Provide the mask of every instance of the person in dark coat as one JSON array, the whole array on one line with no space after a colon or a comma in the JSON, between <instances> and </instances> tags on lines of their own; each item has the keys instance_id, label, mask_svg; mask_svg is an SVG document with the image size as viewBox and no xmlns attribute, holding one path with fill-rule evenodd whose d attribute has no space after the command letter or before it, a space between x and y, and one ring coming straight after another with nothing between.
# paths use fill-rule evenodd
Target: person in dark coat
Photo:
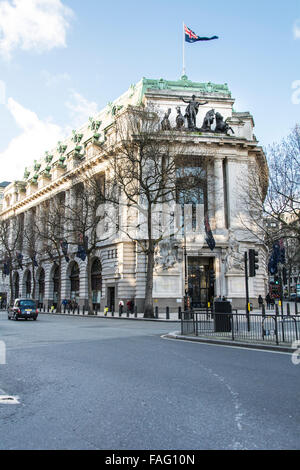
<instances>
[{"instance_id":1,"label":"person in dark coat","mask_svg":"<svg viewBox=\"0 0 300 470\"><path fill-rule=\"evenodd\" d=\"M259 308L262 308L263 303L263 299L261 295L260 294L258 298Z\"/></svg>"}]
</instances>

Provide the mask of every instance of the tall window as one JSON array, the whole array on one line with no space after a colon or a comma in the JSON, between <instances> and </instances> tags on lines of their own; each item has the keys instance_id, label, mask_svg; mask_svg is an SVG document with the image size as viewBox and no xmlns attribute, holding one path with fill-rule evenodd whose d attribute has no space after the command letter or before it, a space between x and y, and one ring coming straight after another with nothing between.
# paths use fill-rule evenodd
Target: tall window
<instances>
[{"instance_id":1,"label":"tall window","mask_svg":"<svg viewBox=\"0 0 300 470\"><path fill-rule=\"evenodd\" d=\"M71 297L74 298L79 297L80 281L79 275L80 273L78 264L74 262L72 266L70 275L71 287Z\"/></svg>"},{"instance_id":2,"label":"tall window","mask_svg":"<svg viewBox=\"0 0 300 470\"><path fill-rule=\"evenodd\" d=\"M182 216L184 212L184 205L192 205L192 224L193 230L196 226L196 209L197 205L203 205L205 214L207 211L207 172L203 165L195 158L186 158L185 160L181 160L179 165L177 165L176 176L176 202L182 206Z\"/></svg>"}]
</instances>

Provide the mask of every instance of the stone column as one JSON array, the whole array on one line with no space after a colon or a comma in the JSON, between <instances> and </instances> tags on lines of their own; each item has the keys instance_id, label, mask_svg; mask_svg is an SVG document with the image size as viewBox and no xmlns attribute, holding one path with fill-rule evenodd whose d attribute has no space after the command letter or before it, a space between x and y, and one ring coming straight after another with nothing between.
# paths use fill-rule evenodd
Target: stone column
<instances>
[{"instance_id":1,"label":"stone column","mask_svg":"<svg viewBox=\"0 0 300 470\"><path fill-rule=\"evenodd\" d=\"M224 191L223 167L223 157L216 156L214 160L214 166L215 200L215 212L216 230L225 230L225 214Z\"/></svg>"}]
</instances>

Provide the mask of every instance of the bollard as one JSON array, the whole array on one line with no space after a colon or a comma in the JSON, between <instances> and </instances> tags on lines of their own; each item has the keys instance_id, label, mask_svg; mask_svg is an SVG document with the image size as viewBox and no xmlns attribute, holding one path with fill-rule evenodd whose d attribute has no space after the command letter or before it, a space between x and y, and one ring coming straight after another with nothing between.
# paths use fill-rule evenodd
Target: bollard
<instances>
[{"instance_id":1,"label":"bollard","mask_svg":"<svg viewBox=\"0 0 300 470\"><path fill-rule=\"evenodd\" d=\"M166 310L166 319L169 320L170 319L170 315L169 308L167 305Z\"/></svg>"},{"instance_id":2,"label":"bollard","mask_svg":"<svg viewBox=\"0 0 300 470\"><path fill-rule=\"evenodd\" d=\"M277 303L275 306L275 312L276 316L279 316L279 308Z\"/></svg>"},{"instance_id":3,"label":"bollard","mask_svg":"<svg viewBox=\"0 0 300 470\"><path fill-rule=\"evenodd\" d=\"M297 302L295 302L295 315L298 315L298 311Z\"/></svg>"},{"instance_id":4,"label":"bollard","mask_svg":"<svg viewBox=\"0 0 300 470\"><path fill-rule=\"evenodd\" d=\"M134 309L134 315L136 319L138 315L137 314L137 306L135 306Z\"/></svg>"},{"instance_id":5,"label":"bollard","mask_svg":"<svg viewBox=\"0 0 300 470\"><path fill-rule=\"evenodd\" d=\"M129 309L127 307L127 310L126 315L128 319L129 317Z\"/></svg>"},{"instance_id":6,"label":"bollard","mask_svg":"<svg viewBox=\"0 0 300 470\"><path fill-rule=\"evenodd\" d=\"M290 305L291 304L287 303L287 316L290 316Z\"/></svg>"},{"instance_id":7,"label":"bollard","mask_svg":"<svg viewBox=\"0 0 300 470\"><path fill-rule=\"evenodd\" d=\"M155 310L155 318L158 319L159 317L158 311L158 307L156 305Z\"/></svg>"},{"instance_id":8,"label":"bollard","mask_svg":"<svg viewBox=\"0 0 300 470\"><path fill-rule=\"evenodd\" d=\"M182 309L180 305L178 308L178 319L181 320L182 316Z\"/></svg>"}]
</instances>

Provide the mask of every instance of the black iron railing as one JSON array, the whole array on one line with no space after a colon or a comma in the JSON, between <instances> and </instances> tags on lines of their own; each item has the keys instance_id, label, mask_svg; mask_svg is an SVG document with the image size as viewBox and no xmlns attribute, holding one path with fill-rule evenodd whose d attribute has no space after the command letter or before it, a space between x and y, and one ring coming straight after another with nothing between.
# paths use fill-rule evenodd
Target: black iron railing
<instances>
[{"instance_id":1,"label":"black iron railing","mask_svg":"<svg viewBox=\"0 0 300 470\"><path fill-rule=\"evenodd\" d=\"M196 311L182 312L181 329L181 334L186 335L203 336L229 339L234 341L267 342L279 344L284 343L291 343L300 339L300 316L293 315L259 314L250 314L248 318L246 314L237 313L221 314L211 312Z\"/></svg>"}]
</instances>

